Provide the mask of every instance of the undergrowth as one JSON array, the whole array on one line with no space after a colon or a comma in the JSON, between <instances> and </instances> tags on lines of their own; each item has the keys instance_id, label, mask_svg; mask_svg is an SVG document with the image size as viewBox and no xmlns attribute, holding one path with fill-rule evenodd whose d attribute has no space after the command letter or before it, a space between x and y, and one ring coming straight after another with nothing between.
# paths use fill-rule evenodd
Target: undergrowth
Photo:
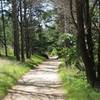
<instances>
[{"instance_id":1,"label":"undergrowth","mask_svg":"<svg viewBox=\"0 0 100 100\"><path fill-rule=\"evenodd\" d=\"M66 96L66 100L100 100L100 91L98 91L95 89L94 89L87 83L84 73L79 72L74 66L74 68L70 67L66 68L64 64L61 64L60 67L60 72L59 70L60 76L63 82L63 86L65 91Z\"/></svg>"}]
</instances>

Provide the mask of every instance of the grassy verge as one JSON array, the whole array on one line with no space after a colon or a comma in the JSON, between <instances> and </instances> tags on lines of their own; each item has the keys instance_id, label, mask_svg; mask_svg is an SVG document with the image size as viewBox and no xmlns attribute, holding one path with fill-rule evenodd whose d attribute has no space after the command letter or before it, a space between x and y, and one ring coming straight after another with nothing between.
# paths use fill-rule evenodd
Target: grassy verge
<instances>
[{"instance_id":1,"label":"grassy verge","mask_svg":"<svg viewBox=\"0 0 100 100\"><path fill-rule=\"evenodd\" d=\"M11 57L5 58L7 57L0 57L0 97L2 97L6 94L8 89L11 88L15 83L16 85L17 80L23 76L21 75L23 75L27 72L32 68L35 68L38 64L42 63L45 59L45 58L38 55L33 55L31 59L26 61L25 63L22 63L15 60L15 59Z\"/></svg>"},{"instance_id":2,"label":"grassy verge","mask_svg":"<svg viewBox=\"0 0 100 100\"><path fill-rule=\"evenodd\" d=\"M59 70L60 76L63 82L63 86L67 97L66 100L100 100L100 92L95 90L96 89L92 89L86 81L86 80L82 74L78 73L78 70L74 68L66 68L63 63L62 65L61 63L60 68L60 72Z\"/></svg>"}]
</instances>

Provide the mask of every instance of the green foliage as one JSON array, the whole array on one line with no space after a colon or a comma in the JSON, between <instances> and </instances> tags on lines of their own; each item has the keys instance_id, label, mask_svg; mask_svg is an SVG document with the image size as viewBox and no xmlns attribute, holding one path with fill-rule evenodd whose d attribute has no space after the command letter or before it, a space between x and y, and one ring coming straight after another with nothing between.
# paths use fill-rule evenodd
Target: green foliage
<instances>
[{"instance_id":1,"label":"green foliage","mask_svg":"<svg viewBox=\"0 0 100 100\"><path fill-rule=\"evenodd\" d=\"M57 55L57 51L55 47L50 53L50 56L56 56Z\"/></svg>"},{"instance_id":2,"label":"green foliage","mask_svg":"<svg viewBox=\"0 0 100 100\"><path fill-rule=\"evenodd\" d=\"M60 65L60 69L59 73L61 78L63 82L63 86L66 94L66 98L69 100L99 100L100 98L100 92L99 92L94 89L87 83L84 73L79 73L77 69L75 67L73 68L66 68L64 64L62 64Z\"/></svg>"},{"instance_id":3,"label":"green foliage","mask_svg":"<svg viewBox=\"0 0 100 100\"><path fill-rule=\"evenodd\" d=\"M77 67L75 68L77 68L81 71L85 70L84 69L84 65L80 56L79 48L78 48L77 44L76 40L77 41L75 34L71 34L67 33L68 34L63 34L58 38L60 38L58 42L59 46L57 49L57 53L59 57L63 58L66 65L67 66L72 66L73 65Z\"/></svg>"},{"instance_id":4,"label":"green foliage","mask_svg":"<svg viewBox=\"0 0 100 100\"><path fill-rule=\"evenodd\" d=\"M76 37L74 34L70 33L59 33L59 37L57 41L57 45L61 47L73 47L71 46L75 45Z\"/></svg>"},{"instance_id":5,"label":"green foliage","mask_svg":"<svg viewBox=\"0 0 100 100\"><path fill-rule=\"evenodd\" d=\"M76 44L75 40L76 40L74 36L74 35L67 33L69 34L63 34L58 38L60 38L58 42L59 46L59 48L57 48L59 57L61 57L65 59L66 65L70 64L68 65L70 65L75 63L76 59L77 57L78 59L77 55L77 51Z\"/></svg>"},{"instance_id":6,"label":"green foliage","mask_svg":"<svg viewBox=\"0 0 100 100\"><path fill-rule=\"evenodd\" d=\"M7 49L8 51L8 56L14 56L13 52L13 48L9 45ZM4 47L3 49L1 46L0 51L0 55L5 55Z\"/></svg>"}]
</instances>

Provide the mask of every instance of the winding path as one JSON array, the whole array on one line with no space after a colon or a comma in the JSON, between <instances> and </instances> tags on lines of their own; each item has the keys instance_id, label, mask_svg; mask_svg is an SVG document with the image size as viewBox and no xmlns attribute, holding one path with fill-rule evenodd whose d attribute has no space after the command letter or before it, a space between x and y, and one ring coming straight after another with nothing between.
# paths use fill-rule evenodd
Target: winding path
<instances>
[{"instance_id":1,"label":"winding path","mask_svg":"<svg viewBox=\"0 0 100 100\"><path fill-rule=\"evenodd\" d=\"M61 81L59 79L58 74L57 76L58 71L58 67L60 63L59 61L54 59L49 59L51 60L46 61L38 66L38 68L34 70L32 70L29 72L19 80L16 86L15 86L10 90L9 91L8 95L2 100L65 100L64 92L62 88Z\"/></svg>"}]
</instances>

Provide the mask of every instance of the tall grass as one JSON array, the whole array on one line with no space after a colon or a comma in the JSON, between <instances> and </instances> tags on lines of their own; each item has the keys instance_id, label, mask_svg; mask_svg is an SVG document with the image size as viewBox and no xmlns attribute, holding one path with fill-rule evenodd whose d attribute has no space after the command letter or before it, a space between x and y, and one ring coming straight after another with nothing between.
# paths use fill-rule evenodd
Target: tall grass
<instances>
[{"instance_id":1,"label":"tall grass","mask_svg":"<svg viewBox=\"0 0 100 100\"><path fill-rule=\"evenodd\" d=\"M60 67L60 72L59 70L60 76L63 82L63 86L67 97L66 96L66 100L100 100L100 91L98 91L92 88L87 82L83 73L78 73L78 70L74 68L66 68L64 64L61 64Z\"/></svg>"},{"instance_id":2,"label":"tall grass","mask_svg":"<svg viewBox=\"0 0 100 100\"><path fill-rule=\"evenodd\" d=\"M22 75L23 75L29 71L29 70L34 68L39 64L45 60L45 58L35 54L36 55L33 55L31 59L29 59L24 63L16 61L13 57L3 57L5 56L0 57L0 97L4 96L7 92L9 88L10 88L14 85L15 85L18 79L22 77Z\"/></svg>"}]
</instances>

